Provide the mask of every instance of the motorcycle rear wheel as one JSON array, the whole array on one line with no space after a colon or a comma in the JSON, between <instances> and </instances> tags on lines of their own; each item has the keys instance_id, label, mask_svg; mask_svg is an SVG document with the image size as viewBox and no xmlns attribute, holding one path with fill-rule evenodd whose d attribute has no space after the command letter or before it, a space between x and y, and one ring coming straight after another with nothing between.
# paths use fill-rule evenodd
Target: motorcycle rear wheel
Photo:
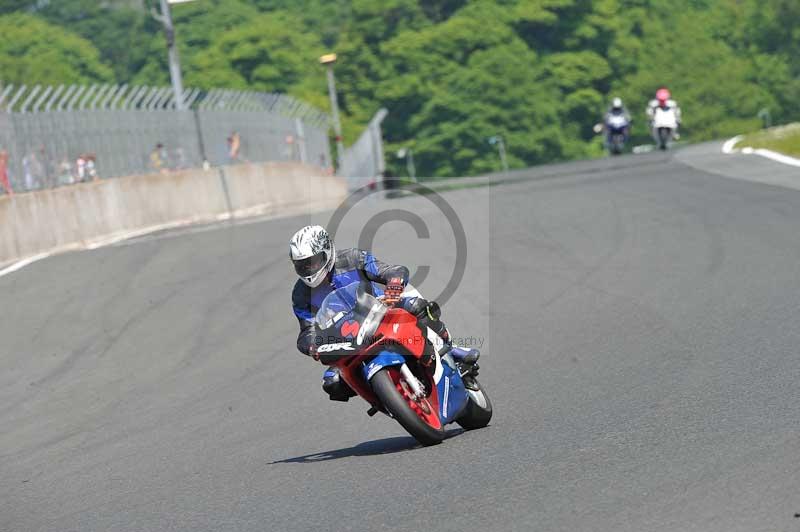
<instances>
[{"instance_id":1,"label":"motorcycle rear wheel","mask_svg":"<svg viewBox=\"0 0 800 532\"><path fill-rule=\"evenodd\" d=\"M416 400L412 396L403 376L397 368L391 367L378 371L371 379L372 389L392 417L400 423L403 428L421 444L427 446L438 444L445 438L445 432L437 413L426 399Z\"/></svg>"}]
</instances>

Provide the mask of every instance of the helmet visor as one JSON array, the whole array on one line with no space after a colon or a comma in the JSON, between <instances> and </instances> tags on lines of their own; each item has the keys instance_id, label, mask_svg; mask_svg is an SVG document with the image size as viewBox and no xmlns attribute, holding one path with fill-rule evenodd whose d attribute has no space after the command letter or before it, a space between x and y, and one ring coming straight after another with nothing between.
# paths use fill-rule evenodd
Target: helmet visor
<instances>
[{"instance_id":1,"label":"helmet visor","mask_svg":"<svg viewBox=\"0 0 800 532\"><path fill-rule=\"evenodd\" d=\"M304 259L293 260L295 270L298 275L302 277L309 277L314 275L320 271L326 264L326 253L322 252Z\"/></svg>"}]
</instances>

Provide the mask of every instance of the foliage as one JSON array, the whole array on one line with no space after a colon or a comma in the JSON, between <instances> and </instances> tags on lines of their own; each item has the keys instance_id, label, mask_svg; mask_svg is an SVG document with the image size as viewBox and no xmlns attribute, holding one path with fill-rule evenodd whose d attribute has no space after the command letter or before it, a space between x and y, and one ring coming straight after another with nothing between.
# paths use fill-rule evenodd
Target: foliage
<instances>
[{"instance_id":1,"label":"foliage","mask_svg":"<svg viewBox=\"0 0 800 532\"><path fill-rule=\"evenodd\" d=\"M38 14L52 24L57 24L92 42L99 51L102 61L113 69L115 79L121 83L129 82L133 74L142 69L148 59L148 42L153 40L159 29L158 23L145 13L124 5L113 9L108 5L94 0L69 0L67 1L51 1L39 10Z\"/></svg>"},{"instance_id":2,"label":"foliage","mask_svg":"<svg viewBox=\"0 0 800 532\"><path fill-rule=\"evenodd\" d=\"M241 86L266 91L303 93L306 86L311 85L315 90L307 92L324 94L325 85L323 72L317 61L324 49L318 39L312 34L305 32L301 21L290 14L281 12L268 15L260 15L246 23L219 34L206 54L195 56L188 70L196 80L195 85L206 85L209 73L219 70L215 77L219 82L208 85L219 85L226 78ZM192 76L186 79L191 82Z\"/></svg>"},{"instance_id":3,"label":"foliage","mask_svg":"<svg viewBox=\"0 0 800 532\"><path fill-rule=\"evenodd\" d=\"M52 84L109 81L113 75L111 69L101 62L98 51L86 40L31 15L25 14L11 14L0 17L0 65L0 72L5 83L24 84Z\"/></svg>"},{"instance_id":4,"label":"foliage","mask_svg":"<svg viewBox=\"0 0 800 532\"><path fill-rule=\"evenodd\" d=\"M793 0L392 0L201 0L172 7L186 86L243 88L288 92L327 109L325 74L316 58L327 50L335 50L341 59L335 66L346 141L352 142L380 106L391 110L383 126L390 150L411 146L420 175L440 176L477 173L500 168L496 151L486 140L497 133L504 137L511 166L518 167L556 160L600 155L600 141L591 131L612 96L621 95L634 115L634 142L649 141L643 109L657 87L667 84L684 110L684 137L696 141L729 135L757 127L757 113L766 107L777 122L800 121L800 2ZM136 2L113 0L0 0L0 23L4 38L0 50L3 81L46 82L104 81L168 84L164 32L148 12L134 9ZM402 161L387 158L399 174Z\"/></svg>"},{"instance_id":5,"label":"foliage","mask_svg":"<svg viewBox=\"0 0 800 532\"><path fill-rule=\"evenodd\" d=\"M179 52L187 85L194 85L203 88L214 86L229 88L242 88L247 85L237 78L227 78L228 71L220 72L215 68L220 64L208 57L221 34L246 24L258 15L258 10L247 2L240 0L198 0L194 2L172 5L172 15ZM166 38L160 28L153 37L144 41L147 50L145 63L133 78L134 83L152 85L164 85L169 83L169 74L166 50ZM193 66L194 61L198 62L203 68Z\"/></svg>"},{"instance_id":6,"label":"foliage","mask_svg":"<svg viewBox=\"0 0 800 532\"><path fill-rule=\"evenodd\" d=\"M19 12L26 10L31 10L36 3L32 0L0 0L0 14L7 14Z\"/></svg>"}]
</instances>

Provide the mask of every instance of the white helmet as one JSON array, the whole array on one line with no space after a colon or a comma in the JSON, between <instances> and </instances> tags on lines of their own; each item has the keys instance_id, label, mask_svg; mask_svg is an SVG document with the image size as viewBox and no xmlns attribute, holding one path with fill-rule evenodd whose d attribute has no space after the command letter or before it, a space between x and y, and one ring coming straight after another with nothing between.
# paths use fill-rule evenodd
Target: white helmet
<instances>
[{"instance_id":1,"label":"white helmet","mask_svg":"<svg viewBox=\"0 0 800 532\"><path fill-rule=\"evenodd\" d=\"M327 274L333 269L336 255L334 245L328 233L323 227L316 225L304 227L295 233L290 242L289 248L290 256L297 274L305 284L311 287L319 286Z\"/></svg>"},{"instance_id":2,"label":"white helmet","mask_svg":"<svg viewBox=\"0 0 800 532\"><path fill-rule=\"evenodd\" d=\"M612 101L612 108L615 109L620 109L623 107L623 103L621 98L617 97L614 97Z\"/></svg>"}]
</instances>

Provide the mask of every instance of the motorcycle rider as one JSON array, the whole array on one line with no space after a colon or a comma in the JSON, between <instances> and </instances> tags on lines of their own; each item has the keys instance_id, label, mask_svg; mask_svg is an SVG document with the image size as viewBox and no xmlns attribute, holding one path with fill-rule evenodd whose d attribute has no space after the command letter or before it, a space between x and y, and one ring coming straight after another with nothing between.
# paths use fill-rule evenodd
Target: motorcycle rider
<instances>
[{"instance_id":1,"label":"motorcycle rider","mask_svg":"<svg viewBox=\"0 0 800 532\"><path fill-rule=\"evenodd\" d=\"M671 93L668 88L662 86L656 91L655 98L649 102L646 112L651 124L651 129L655 117L656 109L660 108L664 110L673 110L678 127L680 127L681 121L681 110L677 103L672 97ZM673 140L680 140L680 135L677 126L673 131Z\"/></svg>"},{"instance_id":2,"label":"motorcycle rider","mask_svg":"<svg viewBox=\"0 0 800 532\"><path fill-rule=\"evenodd\" d=\"M602 123L598 124L593 128L597 134L605 130L606 134L606 144L607 146L611 144L611 132L608 127L610 118L618 116L622 116L629 125L631 122L631 117L628 111L624 105L622 99L618 97L614 97L604 116ZM624 131L624 139L626 143L629 137L630 126L627 126Z\"/></svg>"},{"instance_id":3,"label":"motorcycle rider","mask_svg":"<svg viewBox=\"0 0 800 532\"><path fill-rule=\"evenodd\" d=\"M321 358L316 346L315 316L325 297L333 291L355 282L369 281L374 297L383 295L385 303L389 306L398 305L417 317L421 326L430 328L445 342L440 354L450 353L453 358L472 369L465 377L465 385L470 386L469 377L477 375L479 353L478 349L464 349L453 345L447 327L439 318L440 310L436 302L429 302L421 297L402 297L403 291L408 283L409 271L405 266L385 264L377 259L368 251L357 249L337 250L327 231L321 225L304 226L290 239L289 254L298 277L292 293L293 311L299 322L300 330L297 340L297 347L299 351L317 360ZM323 389L329 396L330 400L345 401L357 394L340 378L338 367L328 367L323 376Z\"/></svg>"}]
</instances>

